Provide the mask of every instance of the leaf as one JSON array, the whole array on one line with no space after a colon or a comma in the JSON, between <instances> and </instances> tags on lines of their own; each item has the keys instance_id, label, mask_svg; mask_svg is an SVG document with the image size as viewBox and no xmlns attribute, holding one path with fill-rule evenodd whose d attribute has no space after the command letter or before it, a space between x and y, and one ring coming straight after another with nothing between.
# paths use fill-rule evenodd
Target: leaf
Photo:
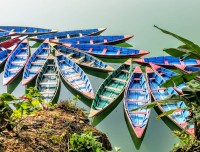
<instances>
[{"instance_id":1,"label":"leaf","mask_svg":"<svg viewBox=\"0 0 200 152\"><path fill-rule=\"evenodd\" d=\"M123 43L117 44L114 46L125 47L134 47L130 44L125 42Z\"/></svg>"},{"instance_id":2,"label":"leaf","mask_svg":"<svg viewBox=\"0 0 200 152\"><path fill-rule=\"evenodd\" d=\"M200 74L200 71L196 71L198 72L194 72L189 74L184 74L171 77L168 81L167 79L162 85L161 83L161 87L167 87L165 88L170 87L177 86L181 84L181 83L188 82L192 80Z\"/></svg>"},{"instance_id":3,"label":"leaf","mask_svg":"<svg viewBox=\"0 0 200 152\"><path fill-rule=\"evenodd\" d=\"M182 37L170 32L160 28L155 25L153 26L160 30L164 33L172 36L185 44L187 47L189 49L196 52L196 53L200 53L200 47L192 42L192 41L186 39Z\"/></svg>"},{"instance_id":4,"label":"leaf","mask_svg":"<svg viewBox=\"0 0 200 152\"><path fill-rule=\"evenodd\" d=\"M176 57L181 57L189 52L182 49L173 48L169 48L167 49L162 50L164 51L170 55Z\"/></svg>"},{"instance_id":5,"label":"leaf","mask_svg":"<svg viewBox=\"0 0 200 152\"><path fill-rule=\"evenodd\" d=\"M179 48L189 50L190 48L186 45L182 45L177 48Z\"/></svg>"},{"instance_id":6,"label":"leaf","mask_svg":"<svg viewBox=\"0 0 200 152\"><path fill-rule=\"evenodd\" d=\"M129 111L135 111L141 109L149 109L154 107L157 106L157 102L152 102L148 104L146 104L138 108L135 108Z\"/></svg>"},{"instance_id":7,"label":"leaf","mask_svg":"<svg viewBox=\"0 0 200 152\"><path fill-rule=\"evenodd\" d=\"M32 102L31 102L33 106L36 106L40 104L40 101L38 100L32 100Z\"/></svg>"},{"instance_id":8,"label":"leaf","mask_svg":"<svg viewBox=\"0 0 200 152\"><path fill-rule=\"evenodd\" d=\"M0 99L4 101L12 101L16 99L14 96L8 93L4 93L0 95Z\"/></svg>"},{"instance_id":9,"label":"leaf","mask_svg":"<svg viewBox=\"0 0 200 152\"><path fill-rule=\"evenodd\" d=\"M171 110L164 112L156 117L156 120L160 119L161 117L170 115L175 111L178 109L174 109L172 110Z\"/></svg>"}]
</instances>

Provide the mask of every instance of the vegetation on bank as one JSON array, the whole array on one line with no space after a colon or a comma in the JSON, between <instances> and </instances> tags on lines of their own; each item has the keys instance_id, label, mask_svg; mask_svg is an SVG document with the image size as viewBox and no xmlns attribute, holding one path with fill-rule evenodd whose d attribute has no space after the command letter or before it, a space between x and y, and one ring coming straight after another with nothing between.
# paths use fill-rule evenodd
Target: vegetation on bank
<instances>
[{"instance_id":1,"label":"vegetation on bank","mask_svg":"<svg viewBox=\"0 0 200 152\"><path fill-rule=\"evenodd\" d=\"M79 108L73 103L76 102L77 98L74 98L74 100L66 101L62 101L58 104L52 105L51 104L47 105L40 97L40 95L35 88L28 89L28 93L19 98L17 98L9 94L5 93L0 95L0 152L7 151L22 151L26 152L37 151L46 151L51 152L57 151L86 152L99 152L108 151L112 149L111 145L106 135L100 132L90 125L89 126L89 121L83 110Z\"/></svg>"}]
</instances>

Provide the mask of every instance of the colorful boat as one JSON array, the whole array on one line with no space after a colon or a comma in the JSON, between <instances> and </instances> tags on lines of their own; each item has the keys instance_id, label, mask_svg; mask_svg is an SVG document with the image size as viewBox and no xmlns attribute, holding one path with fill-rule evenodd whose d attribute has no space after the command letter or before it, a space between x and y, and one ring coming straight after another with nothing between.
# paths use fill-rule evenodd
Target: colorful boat
<instances>
[{"instance_id":1,"label":"colorful boat","mask_svg":"<svg viewBox=\"0 0 200 152\"><path fill-rule=\"evenodd\" d=\"M0 47L0 67L3 66L3 65L6 61L9 56L10 56L11 52L13 52L13 49L14 51L17 46L17 44L16 44L11 47L6 49L2 47Z\"/></svg>"},{"instance_id":2,"label":"colorful boat","mask_svg":"<svg viewBox=\"0 0 200 152\"><path fill-rule=\"evenodd\" d=\"M50 41L46 40L37 48L37 49L31 56L28 61L26 65L25 66L23 75L22 84L22 85L26 85L32 81L37 75L40 71L42 67L46 61L50 53L50 46L48 42Z\"/></svg>"},{"instance_id":3,"label":"colorful boat","mask_svg":"<svg viewBox=\"0 0 200 152\"><path fill-rule=\"evenodd\" d=\"M16 33L10 32L0 32L0 39L2 37L11 36L15 34Z\"/></svg>"},{"instance_id":4,"label":"colorful boat","mask_svg":"<svg viewBox=\"0 0 200 152\"><path fill-rule=\"evenodd\" d=\"M50 33L57 32L57 30L48 29L38 28L32 27L16 26L0 26L0 31L6 31L4 32L8 31L16 33L14 34L27 35L36 35Z\"/></svg>"},{"instance_id":5,"label":"colorful boat","mask_svg":"<svg viewBox=\"0 0 200 152\"><path fill-rule=\"evenodd\" d=\"M123 92L130 76L130 65L126 63L124 63L115 71L105 79L105 80L98 90L92 104L90 112L89 117L93 117L101 113L102 112L114 103L117 99Z\"/></svg>"},{"instance_id":6,"label":"colorful boat","mask_svg":"<svg viewBox=\"0 0 200 152\"><path fill-rule=\"evenodd\" d=\"M124 99L124 109L129 122L131 126L137 137L137 138L141 138L142 137L146 127L147 127L148 122L150 114L151 109L140 109L142 110L130 111L133 109L138 108L142 106L151 102L151 97L149 89L147 86L147 84L144 76L142 73L142 71L139 66L137 66L134 71L129 80L127 86L125 90Z\"/></svg>"},{"instance_id":7,"label":"colorful boat","mask_svg":"<svg viewBox=\"0 0 200 152\"><path fill-rule=\"evenodd\" d=\"M97 71L110 72L114 71L114 69L110 66L106 64L100 60L86 53L82 52L79 51L79 50L72 48L67 47L63 45L56 45L52 44L52 45L56 50L65 54L65 56L74 62L83 67L93 70Z\"/></svg>"},{"instance_id":8,"label":"colorful boat","mask_svg":"<svg viewBox=\"0 0 200 152\"><path fill-rule=\"evenodd\" d=\"M191 73L195 72L200 71L200 68L198 67L186 66L178 65L174 65L175 67L184 72L189 74L190 73ZM196 77L196 80L199 80L200 82L200 75Z\"/></svg>"},{"instance_id":9,"label":"colorful boat","mask_svg":"<svg viewBox=\"0 0 200 152\"><path fill-rule=\"evenodd\" d=\"M89 99L94 99L94 92L91 84L87 76L81 68L75 63L65 56L60 53L56 51L56 60L59 70L59 71L65 82L75 90L84 96Z\"/></svg>"},{"instance_id":10,"label":"colorful boat","mask_svg":"<svg viewBox=\"0 0 200 152\"><path fill-rule=\"evenodd\" d=\"M200 66L200 60L192 59L182 60L179 58L178 58L171 56L160 56L156 57L152 57L148 58L137 59L133 61L139 64L145 65L151 63L157 64L161 66L171 67L173 68L174 66L172 65L185 65L196 66Z\"/></svg>"},{"instance_id":11,"label":"colorful boat","mask_svg":"<svg viewBox=\"0 0 200 152\"><path fill-rule=\"evenodd\" d=\"M56 64L55 63L55 58L54 56L50 54L44 65L43 65L41 70L37 77L36 82L36 87L39 91L39 94L40 92L42 98L43 98L45 102L52 102L54 99L57 93L60 86L60 80L58 68Z\"/></svg>"},{"instance_id":12,"label":"colorful boat","mask_svg":"<svg viewBox=\"0 0 200 152\"><path fill-rule=\"evenodd\" d=\"M167 103L163 105L159 105L158 108L163 112L165 112L171 110L178 109L171 114L167 116L171 121L175 123L178 127L184 130L187 125L188 127L186 130L187 133L193 135L194 135L194 125L189 125L187 121L187 117L190 115L189 111L185 110L182 109L186 108L186 106L184 102L182 101L178 102L173 102ZM164 83L164 79L160 76L154 71L151 68L147 67L146 68L146 75L151 92L152 95L155 101L166 99L169 95L176 94L178 93L171 87L167 88L161 88L160 85Z\"/></svg>"},{"instance_id":13,"label":"colorful boat","mask_svg":"<svg viewBox=\"0 0 200 152\"><path fill-rule=\"evenodd\" d=\"M71 38L78 37L87 36L98 35L107 29L105 28L100 28L96 29L89 29L81 30L65 31L59 32L47 34L40 35L33 37L30 38L32 39L40 40L51 39L56 39Z\"/></svg>"},{"instance_id":14,"label":"colorful boat","mask_svg":"<svg viewBox=\"0 0 200 152\"><path fill-rule=\"evenodd\" d=\"M50 40L53 42L61 43L62 45L62 43L77 44L116 44L124 42L133 37L134 36L128 36L120 35L118 36L92 36L82 37L72 38L68 38L56 40Z\"/></svg>"},{"instance_id":15,"label":"colorful boat","mask_svg":"<svg viewBox=\"0 0 200 152\"><path fill-rule=\"evenodd\" d=\"M125 58L136 57L140 57L144 55L149 54L149 52L148 51L132 49L130 48L121 47L117 46L105 45L101 45L83 44L66 44L66 46L79 49L80 50L87 53L98 57L111 58Z\"/></svg>"},{"instance_id":16,"label":"colorful boat","mask_svg":"<svg viewBox=\"0 0 200 152\"><path fill-rule=\"evenodd\" d=\"M14 36L13 38L12 36L12 39L7 40L0 43L0 47L9 48L16 44L17 44L24 40L27 36L21 36L23 37L18 36Z\"/></svg>"},{"instance_id":17,"label":"colorful boat","mask_svg":"<svg viewBox=\"0 0 200 152\"><path fill-rule=\"evenodd\" d=\"M174 76L178 76L179 75L175 72L160 66L150 63L150 65L154 71L156 71L165 81L170 79L170 78ZM185 83L181 83L180 85L173 87L179 94L183 94L182 91L183 87L186 87L186 84Z\"/></svg>"},{"instance_id":18,"label":"colorful boat","mask_svg":"<svg viewBox=\"0 0 200 152\"><path fill-rule=\"evenodd\" d=\"M3 85L7 85L11 83L20 73L23 69L25 65L28 60L29 56L29 47L28 40L26 39L24 39L17 47L12 53L9 57L6 63L4 70Z\"/></svg>"}]
</instances>

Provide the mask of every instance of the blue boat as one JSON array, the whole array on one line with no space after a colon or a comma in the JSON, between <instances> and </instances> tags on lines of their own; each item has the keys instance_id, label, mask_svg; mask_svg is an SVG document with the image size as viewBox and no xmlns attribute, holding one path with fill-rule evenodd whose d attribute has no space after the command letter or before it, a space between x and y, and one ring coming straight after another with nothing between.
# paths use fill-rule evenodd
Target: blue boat
<instances>
[{"instance_id":1,"label":"blue boat","mask_svg":"<svg viewBox=\"0 0 200 152\"><path fill-rule=\"evenodd\" d=\"M120 35L118 36L90 36L82 37L72 38L68 38L56 40L50 40L53 42L61 43L78 44L116 44L124 42L133 37L134 36L128 36Z\"/></svg>"},{"instance_id":2,"label":"blue boat","mask_svg":"<svg viewBox=\"0 0 200 152\"><path fill-rule=\"evenodd\" d=\"M46 61L50 53L50 48L49 41L47 40L45 40L37 49L31 56L28 61L26 65L25 66L23 75L22 84L22 85L26 85L32 81L37 75L40 71L42 67Z\"/></svg>"},{"instance_id":3,"label":"blue boat","mask_svg":"<svg viewBox=\"0 0 200 152\"><path fill-rule=\"evenodd\" d=\"M14 33L10 32L0 32L0 39L2 37L14 35Z\"/></svg>"},{"instance_id":4,"label":"blue boat","mask_svg":"<svg viewBox=\"0 0 200 152\"><path fill-rule=\"evenodd\" d=\"M29 47L28 40L26 39L24 39L17 47L9 57L6 63L4 70L3 85L7 85L11 83L20 73L23 69L25 65L28 60L29 56Z\"/></svg>"},{"instance_id":5,"label":"blue boat","mask_svg":"<svg viewBox=\"0 0 200 152\"><path fill-rule=\"evenodd\" d=\"M163 112L165 112L171 110L178 109L171 114L167 116L170 120L176 124L177 126L183 130L186 129L186 133L193 135L194 135L194 125L192 125L188 124L187 119L187 118L190 114L189 111L185 110L182 110L187 107L183 101L178 101L180 102L172 102L161 105L158 105L158 108ZM156 102L160 100L166 99L169 95L176 94L178 93L171 87L167 88L161 88L160 85L164 83L165 80L159 75L154 71L148 67L146 67L146 75L151 93L153 97ZM187 126L188 126L188 128L184 128Z\"/></svg>"},{"instance_id":6,"label":"blue boat","mask_svg":"<svg viewBox=\"0 0 200 152\"><path fill-rule=\"evenodd\" d=\"M160 56L156 57L152 57L148 58L137 59L133 61L139 64L145 65L151 63L157 64L161 66L172 67L173 69L174 65L183 65L196 66L200 66L200 60L192 59L182 60L179 58L178 58L171 56Z\"/></svg>"},{"instance_id":7,"label":"blue boat","mask_svg":"<svg viewBox=\"0 0 200 152\"><path fill-rule=\"evenodd\" d=\"M56 45L52 44L52 45L56 50L61 52L65 54L67 56L65 57L71 58L69 59L81 66L89 69L97 71L110 72L114 71L114 69L110 66L106 64L100 60L86 53L82 52L79 51L79 50L72 48L67 47L63 45Z\"/></svg>"},{"instance_id":8,"label":"blue boat","mask_svg":"<svg viewBox=\"0 0 200 152\"><path fill-rule=\"evenodd\" d=\"M186 73L189 73L187 74L195 72L200 71L200 67L184 66L178 65L175 65L175 67ZM196 77L196 80L199 80L200 82L200 75Z\"/></svg>"},{"instance_id":9,"label":"blue boat","mask_svg":"<svg viewBox=\"0 0 200 152\"><path fill-rule=\"evenodd\" d=\"M56 60L58 67L59 71L65 82L75 90L84 96L89 99L93 99L94 97L94 92L91 84L87 76L81 68L75 63L65 56L59 53L60 52L55 52L56 54Z\"/></svg>"},{"instance_id":10,"label":"blue boat","mask_svg":"<svg viewBox=\"0 0 200 152\"><path fill-rule=\"evenodd\" d=\"M42 67L42 68L37 77L36 82L36 87L41 95L45 102L53 102L56 95L57 94L60 87L60 78L58 68L55 62L55 58L54 56L50 54L47 59L45 63ZM56 100L55 102L57 102Z\"/></svg>"},{"instance_id":11,"label":"blue boat","mask_svg":"<svg viewBox=\"0 0 200 152\"><path fill-rule=\"evenodd\" d=\"M160 66L150 63L150 65L154 71L156 71L165 81L170 79L170 78L174 76L178 76L179 75L175 72ZM182 91L183 87L186 87L186 84L185 83L181 83L180 85L173 87L179 94L183 94Z\"/></svg>"},{"instance_id":12,"label":"blue boat","mask_svg":"<svg viewBox=\"0 0 200 152\"><path fill-rule=\"evenodd\" d=\"M101 45L83 44L66 44L66 46L79 49L80 51L85 52L92 55L99 57L110 58L125 58L136 57L140 57L149 53L148 51L132 49L130 48L121 47L117 46L105 45Z\"/></svg>"},{"instance_id":13,"label":"blue boat","mask_svg":"<svg viewBox=\"0 0 200 152\"><path fill-rule=\"evenodd\" d=\"M1 68L6 61L9 56L10 56L11 52L13 52L13 51L17 46L17 44L16 44L11 47L7 49L6 49L2 47L0 47L0 66Z\"/></svg>"},{"instance_id":14,"label":"blue boat","mask_svg":"<svg viewBox=\"0 0 200 152\"><path fill-rule=\"evenodd\" d=\"M65 31L53 33L40 35L33 37L30 38L33 39L40 40L51 39L56 39L71 38L78 37L87 36L98 35L107 29L105 28L99 28L97 29L87 29L79 30Z\"/></svg>"},{"instance_id":15,"label":"blue boat","mask_svg":"<svg viewBox=\"0 0 200 152\"><path fill-rule=\"evenodd\" d=\"M142 137L148 122L150 115L150 109L143 109L135 111L130 111L130 110L141 107L142 106L151 102L151 97L149 89L148 89L146 81L144 76L139 66L137 66L131 76L128 82L127 86L125 90L124 99L124 109L129 122L132 127L133 130L138 138L140 138Z\"/></svg>"},{"instance_id":16,"label":"blue boat","mask_svg":"<svg viewBox=\"0 0 200 152\"><path fill-rule=\"evenodd\" d=\"M10 32L14 32L15 34L26 35L33 35L44 34L48 33L57 32L57 30L48 29L38 28L32 27L16 26L0 26L0 31Z\"/></svg>"}]
</instances>

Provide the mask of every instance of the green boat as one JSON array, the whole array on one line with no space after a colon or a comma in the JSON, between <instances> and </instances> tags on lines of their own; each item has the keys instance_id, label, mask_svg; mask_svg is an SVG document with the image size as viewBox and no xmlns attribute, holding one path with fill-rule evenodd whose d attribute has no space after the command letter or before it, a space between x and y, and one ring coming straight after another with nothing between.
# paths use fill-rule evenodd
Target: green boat
<instances>
[{"instance_id":1,"label":"green boat","mask_svg":"<svg viewBox=\"0 0 200 152\"><path fill-rule=\"evenodd\" d=\"M105 79L105 80L98 90L96 95L93 101L90 112L89 117L93 117L99 114L114 103L117 99L123 92L130 76L130 64L128 61L123 64L115 71Z\"/></svg>"},{"instance_id":2,"label":"green boat","mask_svg":"<svg viewBox=\"0 0 200 152\"><path fill-rule=\"evenodd\" d=\"M55 97L59 87L60 83L60 79L58 69L55 63L55 59L53 55L49 55L48 59L46 61L37 77L36 84L36 86L40 93L42 98L47 102L52 102L54 98Z\"/></svg>"}]
</instances>

